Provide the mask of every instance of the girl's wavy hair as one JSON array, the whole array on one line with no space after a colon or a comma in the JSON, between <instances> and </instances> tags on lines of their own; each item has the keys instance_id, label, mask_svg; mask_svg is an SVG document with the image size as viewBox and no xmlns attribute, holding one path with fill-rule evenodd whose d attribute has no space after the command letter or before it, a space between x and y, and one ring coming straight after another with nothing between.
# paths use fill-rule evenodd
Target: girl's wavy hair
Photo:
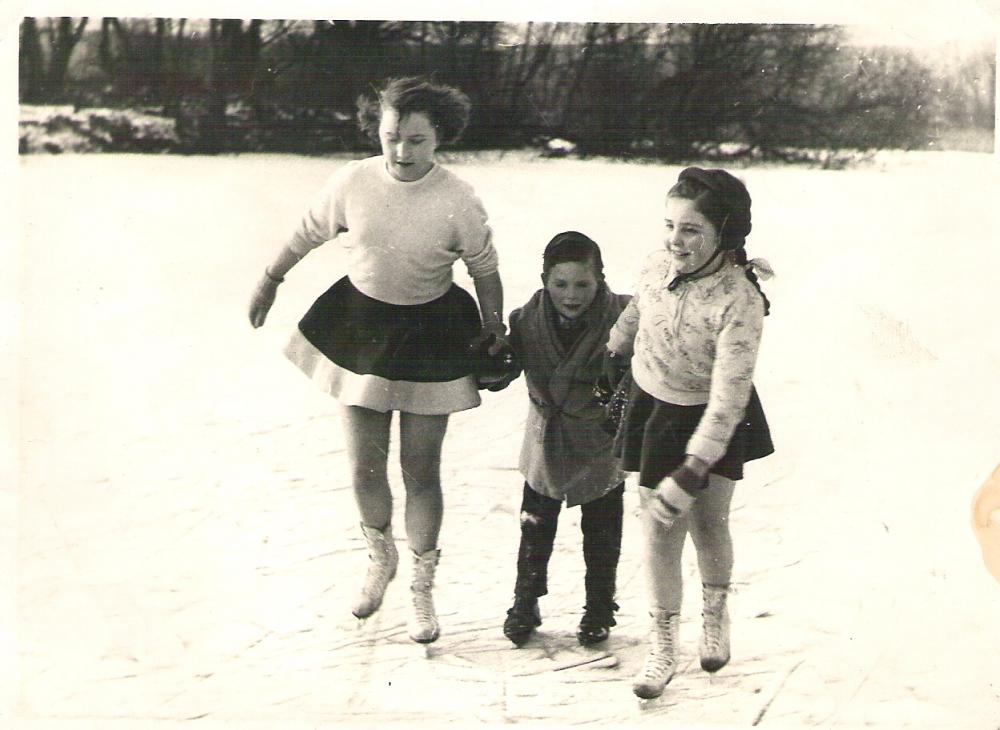
<instances>
[{"instance_id":1,"label":"girl's wavy hair","mask_svg":"<svg viewBox=\"0 0 1000 730\"><path fill-rule=\"evenodd\" d=\"M666 196L692 200L696 210L711 222L720 236L720 246L729 258L743 268L747 277L760 293L764 303L765 315L769 313L770 303L761 287L757 276L749 265L745 247L746 239L752 229L751 216L751 197L745 185L737 178L725 170L690 167L681 171L675 184L669 190Z\"/></svg>"},{"instance_id":2,"label":"girl's wavy hair","mask_svg":"<svg viewBox=\"0 0 1000 730\"><path fill-rule=\"evenodd\" d=\"M373 89L374 93L360 95L357 100L357 119L361 131L377 144L379 139L378 132L383 106L395 109L401 118L413 112L425 112L436 131L440 142L449 143L456 141L465 129L469 121L471 102L465 93L454 87L437 83L425 77L393 77L385 81L381 88Z\"/></svg>"}]
</instances>

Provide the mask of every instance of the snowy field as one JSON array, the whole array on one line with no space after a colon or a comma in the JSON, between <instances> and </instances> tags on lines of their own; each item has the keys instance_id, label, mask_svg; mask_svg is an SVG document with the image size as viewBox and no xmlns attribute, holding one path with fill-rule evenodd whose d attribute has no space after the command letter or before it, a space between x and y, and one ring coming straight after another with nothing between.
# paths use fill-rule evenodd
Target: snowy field
<instances>
[{"instance_id":1,"label":"snowy field","mask_svg":"<svg viewBox=\"0 0 1000 730\"><path fill-rule=\"evenodd\" d=\"M639 704L629 687L645 653L646 608L634 487L630 483L618 595L622 609L606 651L581 650L573 638L584 596L577 509L563 515L539 637L518 651L500 633L513 586L521 479L515 469L527 399L522 381L452 419L444 454L445 517L436 601L443 634L427 653L406 638L408 564L390 588L382 611L361 626L348 611L365 564L335 405L283 359L279 349L308 304L343 272L334 244L316 251L288 277L264 330L252 331L244 313L252 287L308 197L343 160L292 157L32 156L21 159L21 406L17 617L18 681L4 687L8 722L42 728L192 727L304 728L504 724L688 727L1000 728L1000 586L986 573L969 525L970 497L1000 461L998 165L989 154L912 153L843 173L763 165L740 170L755 200L751 255L768 257L779 277L764 285L772 302L756 382L772 426L778 453L749 467L734 501L733 661L714 677L697 667L699 591L692 549L687 550L682 669L659 701ZM538 287L542 246L557 231L578 228L603 245L611 288L629 292L644 255L659 244L662 197L677 167L573 160L544 161L494 155L450 166L476 187L492 217L509 312ZM398 466L390 472L399 503Z\"/></svg>"}]
</instances>

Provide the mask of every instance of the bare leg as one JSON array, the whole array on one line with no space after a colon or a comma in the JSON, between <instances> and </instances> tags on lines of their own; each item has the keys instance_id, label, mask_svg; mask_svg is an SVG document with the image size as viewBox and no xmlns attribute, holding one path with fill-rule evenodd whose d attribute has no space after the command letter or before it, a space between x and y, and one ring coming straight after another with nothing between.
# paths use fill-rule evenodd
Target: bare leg
<instances>
[{"instance_id":1,"label":"bare leg","mask_svg":"<svg viewBox=\"0 0 1000 730\"><path fill-rule=\"evenodd\" d=\"M639 673L633 683L633 691L639 698L648 699L660 696L676 671L679 619L683 592L681 558L687 532L688 516L682 517L667 527L653 517L647 506L649 499L657 499L652 489L639 486L639 492L643 509L642 516L645 538L647 584L650 600L650 650Z\"/></svg>"},{"instance_id":2,"label":"bare leg","mask_svg":"<svg viewBox=\"0 0 1000 730\"><path fill-rule=\"evenodd\" d=\"M343 408L343 421L351 464L353 492L357 503L370 560L364 583L351 612L359 618L366 618L379 609L388 584L396 573L398 555L391 533L392 499L387 477L387 458L391 413L382 413L361 407L349 406Z\"/></svg>"},{"instance_id":3,"label":"bare leg","mask_svg":"<svg viewBox=\"0 0 1000 730\"><path fill-rule=\"evenodd\" d=\"M414 610L408 625L409 638L421 643L430 643L438 638L440 631L432 596L433 583L440 552L436 547L442 521L443 503L440 480L441 449L448 421L448 415L431 416L400 413L400 458L406 494L405 520L409 545L412 552L413 566L411 589Z\"/></svg>"},{"instance_id":4,"label":"bare leg","mask_svg":"<svg viewBox=\"0 0 1000 730\"><path fill-rule=\"evenodd\" d=\"M714 586L728 586L731 580L733 565L733 546L729 525L729 514L735 483L727 478L712 474L709 479L709 486L696 500L688 518L688 526L696 551L702 582Z\"/></svg>"},{"instance_id":5,"label":"bare leg","mask_svg":"<svg viewBox=\"0 0 1000 730\"><path fill-rule=\"evenodd\" d=\"M406 494L405 522L409 545L412 551L419 555L436 548L442 521L443 503L440 475L441 450L448 422L448 415L420 415L400 412L400 458Z\"/></svg>"},{"instance_id":6,"label":"bare leg","mask_svg":"<svg viewBox=\"0 0 1000 730\"><path fill-rule=\"evenodd\" d=\"M647 579L647 585L652 610L662 610L679 614L683 595L681 558L687 532L688 516L675 521L670 527L666 527L652 516L646 506L647 500L653 498L653 490L645 487L639 487L640 500L642 505L642 522L644 526Z\"/></svg>"},{"instance_id":7,"label":"bare leg","mask_svg":"<svg viewBox=\"0 0 1000 730\"><path fill-rule=\"evenodd\" d=\"M391 413L384 413L357 406L345 406L341 412L352 470L352 485L362 524L381 530L390 524L392 515L392 498L387 476L387 460L391 419Z\"/></svg>"}]
</instances>

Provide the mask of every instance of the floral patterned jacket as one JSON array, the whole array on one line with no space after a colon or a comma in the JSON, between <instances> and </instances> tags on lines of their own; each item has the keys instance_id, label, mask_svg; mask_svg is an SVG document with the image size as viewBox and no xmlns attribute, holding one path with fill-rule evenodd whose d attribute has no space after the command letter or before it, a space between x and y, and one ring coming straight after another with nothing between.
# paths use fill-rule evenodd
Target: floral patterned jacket
<instances>
[{"instance_id":1,"label":"floral patterned jacket","mask_svg":"<svg viewBox=\"0 0 1000 730\"><path fill-rule=\"evenodd\" d=\"M764 305L760 295L739 265L727 263L714 273L684 282L673 291L666 289L674 275L671 257L666 250L657 250L648 257L641 272L634 296L611 330L607 348L623 356L632 356L631 364L634 380L642 389L662 401L680 405L708 404L698 427L689 440L686 452L713 464L724 454L749 400L754 370L763 327Z\"/></svg>"}]
</instances>

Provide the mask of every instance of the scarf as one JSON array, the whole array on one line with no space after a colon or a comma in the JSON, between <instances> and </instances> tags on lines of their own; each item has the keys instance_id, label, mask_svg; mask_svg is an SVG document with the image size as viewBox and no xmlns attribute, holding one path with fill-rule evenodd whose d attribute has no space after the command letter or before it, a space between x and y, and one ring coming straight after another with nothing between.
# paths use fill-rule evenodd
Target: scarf
<instances>
[{"instance_id":1,"label":"scarf","mask_svg":"<svg viewBox=\"0 0 1000 730\"><path fill-rule=\"evenodd\" d=\"M539 289L521 309L518 341L515 346L525 371L530 397L548 419L563 413L576 417L600 417L602 410L592 397L592 386L601 373L603 354L610 329L627 303L628 296L612 294L603 282L590 307L581 316L582 330L568 347L561 342L557 328L558 315L545 289Z\"/></svg>"}]
</instances>

